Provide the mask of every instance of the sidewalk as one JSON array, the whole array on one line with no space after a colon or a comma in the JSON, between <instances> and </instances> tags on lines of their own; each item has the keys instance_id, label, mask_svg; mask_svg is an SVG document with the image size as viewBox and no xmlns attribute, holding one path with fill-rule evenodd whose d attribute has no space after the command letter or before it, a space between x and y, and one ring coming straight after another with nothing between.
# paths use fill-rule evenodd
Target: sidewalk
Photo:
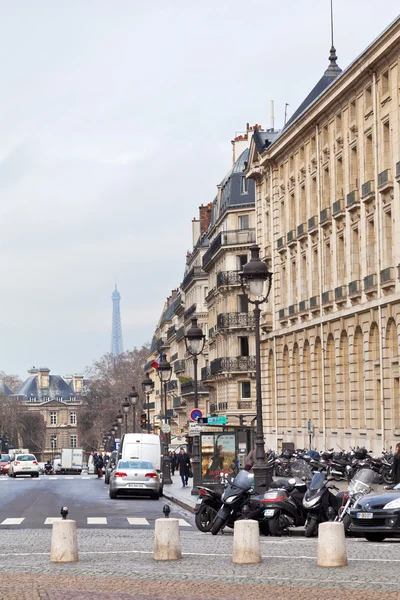
<instances>
[{"instance_id":1,"label":"sidewalk","mask_svg":"<svg viewBox=\"0 0 400 600\"><path fill-rule=\"evenodd\" d=\"M193 478L189 479L188 487L183 488L180 476L175 474L174 476L171 476L173 483L169 485L164 484L164 497L170 500L189 511L193 513L196 502L197 496L191 495L193 484Z\"/></svg>"}]
</instances>

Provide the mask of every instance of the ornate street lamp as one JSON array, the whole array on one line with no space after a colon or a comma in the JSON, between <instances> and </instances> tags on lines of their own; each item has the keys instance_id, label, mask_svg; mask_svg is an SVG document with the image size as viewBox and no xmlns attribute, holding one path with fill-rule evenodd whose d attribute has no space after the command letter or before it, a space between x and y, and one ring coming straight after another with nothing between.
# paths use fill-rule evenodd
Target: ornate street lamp
<instances>
[{"instance_id":1,"label":"ornate street lamp","mask_svg":"<svg viewBox=\"0 0 400 600\"><path fill-rule=\"evenodd\" d=\"M116 417L116 421L118 425L119 433L119 437L121 440L122 432L122 427L123 417L121 413L119 412Z\"/></svg>"},{"instance_id":2,"label":"ornate street lamp","mask_svg":"<svg viewBox=\"0 0 400 600\"><path fill-rule=\"evenodd\" d=\"M129 404L128 398L125 398L125 402L122 404L122 408L125 418L125 433L129 433L128 432L127 418L130 407L130 402Z\"/></svg>"},{"instance_id":3,"label":"ornate street lamp","mask_svg":"<svg viewBox=\"0 0 400 600\"><path fill-rule=\"evenodd\" d=\"M194 372L194 409L198 408L198 376L197 372L198 362L198 357L202 352L204 348L205 336L202 331L197 322L197 318L192 318L191 325L185 336L185 343L187 351L193 358ZM191 493L193 495L198 495L199 493L197 486L201 484L200 453L200 436L196 434L193 439L193 487Z\"/></svg>"},{"instance_id":4,"label":"ornate street lamp","mask_svg":"<svg viewBox=\"0 0 400 600\"><path fill-rule=\"evenodd\" d=\"M268 483L269 477L265 455L262 410L261 379L260 336L260 305L267 301L271 290L272 280L272 274L265 263L261 261L259 256L260 250L258 245L255 244L250 247L251 254L251 258L249 262L244 265L243 270L240 274L242 289L249 302L254 305L255 335L256 367L256 416L257 422L255 442L256 450L256 454L255 463L253 467L255 490L260 494L265 488L265 484ZM267 288L265 292L265 284L267 281ZM256 299L251 299L249 293Z\"/></svg>"},{"instance_id":5,"label":"ornate street lamp","mask_svg":"<svg viewBox=\"0 0 400 600\"><path fill-rule=\"evenodd\" d=\"M147 406L147 431L149 434L151 430L150 417L149 399L150 395L153 391L154 387L154 383L152 379L149 377L149 373L147 371L145 379L142 382L142 388L146 396Z\"/></svg>"},{"instance_id":6,"label":"ornate street lamp","mask_svg":"<svg viewBox=\"0 0 400 600\"><path fill-rule=\"evenodd\" d=\"M135 389L135 385L134 387L133 385L131 393L129 395L129 401L133 408L133 432L135 432L136 426L136 406L138 402L139 398L139 394L138 393Z\"/></svg>"},{"instance_id":7,"label":"ornate street lamp","mask_svg":"<svg viewBox=\"0 0 400 600\"><path fill-rule=\"evenodd\" d=\"M170 435L170 428L167 415L167 384L171 377L172 371L172 365L167 361L166 354L162 354L162 359L158 367L158 373L161 383L161 390L164 394L164 426L161 428L165 436L163 470L163 484L172 484L170 469L169 447Z\"/></svg>"}]
</instances>

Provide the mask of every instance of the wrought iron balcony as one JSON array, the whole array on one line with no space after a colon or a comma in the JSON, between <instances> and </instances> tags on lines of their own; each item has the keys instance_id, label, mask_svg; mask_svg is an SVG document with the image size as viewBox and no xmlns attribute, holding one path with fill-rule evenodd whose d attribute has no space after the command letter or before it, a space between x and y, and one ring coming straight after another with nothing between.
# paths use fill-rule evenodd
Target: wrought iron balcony
<instances>
[{"instance_id":1,"label":"wrought iron balcony","mask_svg":"<svg viewBox=\"0 0 400 600\"><path fill-rule=\"evenodd\" d=\"M281 236L283 237L278 238L277 243L277 247L278 251L282 250L284 249L285 241L285 236Z\"/></svg>"},{"instance_id":2,"label":"wrought iron balcony","mask_svg":"<svg viewBox=\"0 0 400 600\"><path fill-rule=\"evenodd\" d=\"M377 288L377 278L376 274L371 274L365 277L364 278L364 290L367 291L371 291Z\"/></svg>"},{"instance_id":3,"label":"wrought iron balcony","mask_svg":"<svg viewBox=\"0 0 400 600\"><path fill-rule=\"evenodd\" d=\"M256 360L255 356L240 356L238 357L229 357L219 358L211 362L211 375L226 372L242 372L255 371L256 365Z\"/></svg>"},{"instance_id":4,"label":"wrought iron balcony","mask_svg":"<svg viewBox=\"0 0 400 600\"><path fill-rule=\"evenodd\" d=\"M348 292L351 297L357 296L361 295L361 284L360 280L355 280L351 282L350 282L348 286Z\"/></svg>"},{"instance_id":5,"label":"wrought iron balcony","mask_svg":"<svg viewBox=\"0 0 400 600\"><path fill-rule=\"evenodd\" d=\"M181 383L181 394L182 396L187 395L194 394L194 383L193 381L189 381L187 382ZM207 386L203 386L199 381L198 383L198 394L204 395L209 393L209 389Z\"/></svg>"},{"instance_id":6,"label":"wrought iron balcony","mask_svg":"<svg viewBox=\"0 0 400 600\"><path fill-rule=\"evenodd\" d=\"M347 209L352 210L358 207L360 203L359 192L358 190L353 190L353 191L346 195L346 205Z\"/></svg>"},{"instance_id":7,"label":"wrought iron balcony","mask_svg":"<svg viewBox=\"0 0 400 600\"><path fill-rule=\"evenodd\" d=\"M241 285L241 280L239 275L240 271L236 270L237 271L220 271L217 275L217 287L228 286L232 286Z\"/></svg>"},{"instance_id":8,"label":"wrought iron balcony","mask_svg":"<svg viewBox=\"0 0 400 600\"><path fill-rule=\"evenodd\" d=\"M297 311L297 304L293 304L288 307L288 311L289 317L291 317L295 315Z\"/></svg>"},{"instance_id":9,"label":"wrought iron balcony","mask_svg":"<svg viewBox=\"0 0 400 600\"><path fill-rule=\"evenodd\" d=\"M307 224L305 223L303 223L297 226L297 238L300 239L307 235Z\"/></svg>"},{"instance_id":10,"label":"wrought iron balcony","mask_svg":"<svg viewBox=\"0 0 400 600\"><path fill-rule=\"evenodd\" d=\"M209 248L203 256L202 264L204 268L212 259L221 246L230 245L252 244L256 241L255 229L233 230L219 233L211 244Z\"/></svg>"},{"instance_id":11,"label":"wrought iron balcony","mask_svg":"<svg viewBox=\"0 0 400 600\"><path fill-rule=\"evenodd\" d=\"M299 311L300 313L304 313L304 312L308 311L308 302L307 300L303 300L299 302Z\"/></svg>"},{"instance_id":12,"label":"wrought iron balcony","mask_svg":"<svg viewBox=\"0 0 400 600\"><path fill-rule=\"evenodd\" d=\"M168 329L167 335L167 339L170 339L176 333L176 329L175 324Z\"/></svg>"},{"instance_id":13,"label":"wrought iron balcony","mask_svg":"<svg viewBox=\"0 0 400 600\"><path fill-rule=\"evenodd\" d=\"M343 285L335 288L334 293L336 303L337 302L344 302L347 296L347 289L345 285Z\"/></svg>"},{"instance_id":14,"label":"wrought iron balcony","mask_svg":"<svg viewBox=\"0 0 400 600\"><path fill-rule=\"evenodd\" d=\"M184 336L185 334L185 329L182 325L176 332L176 342L180 341Z\"/></svg>"},{"instance_id":15,"label":"wrought iron balcony","mask_svg":"<svg viewBox=\"0 0 400 600\"><path fill-rule=\"evenodd\" d=\"M344 203L343 199L338 199L333 203L332 208L332 217L337 218L343 215L344 215Z\"/></svg>"},{"instance_id":16,"label":"wrought iron balcony","mask_svg":"<svg viewBox=\"0 0 400 600\"><path fill-rule=\"evenodd\" d=\"M143 410L154 410L155 408L155 402L150 402L148 403L144 403L143 406Z\"/></svg>"},{"instance_id":17,"label":"wrought iron balcony","mask_svg":"<svg viewBox=\"0 0 400 600\"><path fill-rule=\"evenodd\" d=\"M311 297L309 302L310 306L310 310L314 310L319 308L319 305L320 301L319 296L315 296Z\"/></svg>"},{"instance_id":18,"label":"wrought iron balcony","mask_svg":"<svg viewBox=\"0 0 400 600\"><path fill-rule=\"evenodd\" d=\"M169 380L171 381L167 382L167 389L168 391L172 391L178 389L178 381L176 380Z\"/></svg>"},{"instance_id":19,"label":"wrought iron balcony","mask_svg":"<svg viewBox=\"0 0 400 600\"><path fill-rule=\"evenodd\" d=\"M171 356L170 362L172 363L176 360L178 359L178 353L175 353L175 354Z\"/></svg>"},{"instance_id":20,"label":"wrought iron balcony","mask_svg":"<svg viewBox=\"0 0 400 600\"><path fill-rule=\"evenodd\" d=\"M208 336L210 341L213 341L215 337L215 328L213 327L211 327L208 332Z\"/></svg>"},{"instance_id":21,"label":"wrought iron balcony","mask_svg":"<svg viewBox=\"0 0 400 600\"><path fill-rule=\"evenodd\" d=\"M185 372L186 369L185 360L177 360L174 364L174 373Z\"/></svg>"},{"instance_id":22,"label":"wrought iron balcony","mask_svg":"<svg viewBox=\"0 0 400 600\"><path fill-rule=\"evenodd\" d=\"M175 396L173 399L173 407L174 409L181 408L186 406L186 402L182 402L182 398L179 396Z\"/></svg>"},{"instance_id":23,"label":"wrought iron balcony","mask_svg":"<svg viewBox=\"0 0 400 600\"><path fill-rule=\"evenodd\" d=\"M361 197L364 199L371 196L375 191L375 182L374 180L370 180L362 184L361 193Z\"/></svg>"},{"instance_id":24,"label":"wrought iron balcony","mask_svg":"<svg viewBox=\"0 0 400 600\"><path fill-rule=\"evenodd\" d=\"M378 174L378 185L379 191L384 191L384 189L388 188L393 186L391 179L391 169L387 169Z\"/></svg>"},{"instance_id":25,"label":"wrought iron balcony","mask_svg":"<svg viewBox=\"0 0 400 600\"><path fill-rule=\"evenodd\" d=\"M297 239L296 238L296 231L294 230L292 230L287 233L287 245L290 246L296 243Z\"/></svg>"},{"instance_id":26,"label":"wrought iron balcony","mask_svg":"<svg viewBox=\"0 0 400 600\"><path fill-rule=\"evenodd\" d=\"M201 369L201 381L205 381L211 377L211 368L210 366L206 366Z\"/></svg>"},{"instance_id":27,"label":"wrought iron balcony","mask_svg":"<svg viewBox=\"0 0 400 600\"><path fill-rule=\"evenodd\" d=\"M324 226L330 223L331 221L331 211L330 207L327 207L320 211L320 225L323 226Z\"/></svg>"},{"instance_id":28,"label":"wrought iron balcony","mask_svg":"<svg viewBox=\"0 0 400 600\"><path fill-rule=\"evenodd\" d=\"M308 219L308 231L310 232L318 227L318 219L316 215Z\"/></svg>"},{"instance_id":29,"label":"wrought iron balcony","mask_svg":"<svg viewBox=\"0 0 400 600\"><path fill-rule=\"evenodd\" d=\"M188 272L184 278L182 282L181 287L183 289L187 288L191 282L195 279L207 278L207 275L200 266L193 266Z\"/></svg>"},{"instance_id":30,"label":"wrought iron balcony","mask_svg":"<svg viewBox=\"0 0 400 600\"><path fill-rule=\"evenodd\" d=\"M163 346L164 342L164 341L161 337L156 343L156 350L161 350L159 349Z\"/></svg>"},{"instance_id":31,"label":"wrought iron balcony","mask_svg":"<svg viewBox=\"0 0 400 600\"><path fill-rule=\"evenodd\" d=\"M394 284L395 278L394 269L393 267L389 267L380 271L380 282L382 286L385 286L389 284Z\"/></svg>"},{"instance_id":32,"label":"wrought iron balcony","mask_svg":"<svg viewBox=\"0 0 400 600\"><path fill-rule=\"evenodd\" d=\"M246 313L239 312L235 313L222 313L217 316L217 329L226 329L241 328L254 327L254 317L253 313Z\"/></svg>"},{"instance_id":33,"label":"wrought iron balcony","mask_svg":"<svg viewBox=\"0 0 400 600\"><path fill-rule=\"evenodd\" d=\"M332 299L332 291L330 290L331 291L326 291L322 293L322 305L327 305L332 304L333 300Z\"/></svg>"},{"instance_id":34,"label":"wrought iron balcony","mask_svg":"<svg viewBox=\"0 0 400 600\"><path fill-rule=\"evenodd\" d=\"M193 303L188 309L184 311L184 318L185 320L191 317L196 311L196 303Z\"/></svg>"},{"instance_id":35,"label":"wrought iron balcony","mask_svg":"<svg viewBox=\"0 0 400 600\"><path fill-rule=\"evenodd\" d=\"M283 308L279 310L278 316L279 320L286 320L287 317L286 314L285 308Z\"/></svg>"}]
</instances>

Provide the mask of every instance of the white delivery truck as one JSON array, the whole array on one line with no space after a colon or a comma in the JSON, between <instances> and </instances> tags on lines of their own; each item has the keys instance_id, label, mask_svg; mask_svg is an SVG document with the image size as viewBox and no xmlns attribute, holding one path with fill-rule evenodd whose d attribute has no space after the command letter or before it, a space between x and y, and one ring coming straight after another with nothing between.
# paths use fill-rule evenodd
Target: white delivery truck
<instances>
[{"instance_id":1,"label":"white delivery truck","mask_svg":"<svg viewBox=\"0 0 400 600\"><path fill-rule=\"evenodd\" d=\"M55 472L62 474L71 473L75 473L80 474L82 470L83 466L83 450L75 448L63 448L61 451L61 457L58 461L58 465Z\"/></svg>"},{"instance_id":2,"label":"white delivery truck","mask_svg":"<svg viewBox=\"0 0 400 600\"><path fill-rule=\"evenodd\" d=\"M134 433L128 433L123 435L118 451L118 460L125 460L134 459L150 461L161 477L161 482L162 482L162 457L160 437L154 434ZM161 484L161 493L162 495L163 482Z\"/></svg>"},{"instance_id":3,"label":"white delivery truck","mask_svg":"<svg viewBox=\"0 0 400 600\"><path fill-rule=\"evenodd\" d=\"M30 453L28 449L18 449L12 448L14 449L9 449L8 453L10 457L10 460L13 461L15 455L18 454L28 454Z\"/></svg>"}]
</instances>

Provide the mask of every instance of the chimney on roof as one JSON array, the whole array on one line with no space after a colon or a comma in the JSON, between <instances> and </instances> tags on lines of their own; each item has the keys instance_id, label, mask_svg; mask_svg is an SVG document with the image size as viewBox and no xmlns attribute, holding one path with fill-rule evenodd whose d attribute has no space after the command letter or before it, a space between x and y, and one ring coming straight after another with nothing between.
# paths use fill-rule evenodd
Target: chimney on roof
<instances>
[{"instance_id":1,"label":"chimney on roof","mask_svg":"<svg viewBox=\"0 0 400 600\"><path fill-rule=\"evenodd\" d=\"M200 226L200 222L198 219L194 218L193 220L192 218L192 240L193 248L197 243L200 236L200 230L201 232Z\"/></svg>"},{"instance_id":2,"label":"chimney on roof","mask_svg":"<svg viewBox=\"0 0 400 600\"><path fill-rule=\"evenodd\" d=\"M73 375L73 389L76 394L81 394L83 390L83 375Z\"/></svg>"},{"instance_id":3,"label":"chimney on roof","mask_svg":"<svg viewBox=\"0 0 400 600\"><path fill-rule=\"evenodd\" d=\"M211 203L210 203L205 206L203 204L199 207L200 219L200 233L201 235L205 233L208 229L210 225L211 221Z\"/></svg>"}]
</instances>

